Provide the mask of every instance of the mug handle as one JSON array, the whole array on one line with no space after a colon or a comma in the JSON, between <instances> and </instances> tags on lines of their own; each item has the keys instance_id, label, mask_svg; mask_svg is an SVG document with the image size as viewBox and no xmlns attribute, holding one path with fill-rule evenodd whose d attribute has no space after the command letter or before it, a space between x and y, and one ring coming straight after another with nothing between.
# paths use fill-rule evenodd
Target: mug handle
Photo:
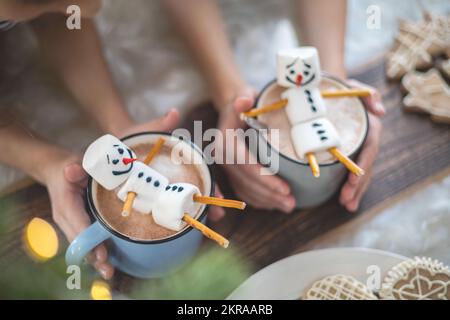
<instances>
[{"instance_id":1,"label":"mug handle","mask_svg":"<svg viewBox=\"0 0 450 320\"><path fill-rule=\"evenodd\" d=\"M80 265L87 254L93 249L111 236L109 232L101 226L99 222L97 221L79 234L71 243L67 249L65 257L66 263L68 265Z\"/></svg>"}]
</instances>

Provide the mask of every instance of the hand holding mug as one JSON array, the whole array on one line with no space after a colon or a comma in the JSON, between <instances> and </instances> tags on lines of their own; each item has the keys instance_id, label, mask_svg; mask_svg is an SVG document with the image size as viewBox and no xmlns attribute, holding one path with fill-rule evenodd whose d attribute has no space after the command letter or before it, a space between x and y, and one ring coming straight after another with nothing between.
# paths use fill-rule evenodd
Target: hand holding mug
<instances>
[{"instance_id":1,"label":"hand holding mug","mask_svg":"<svg viewBox=\"0 0 450 320\"><path fill-rule=\"evenodd\" d=\"M291 194L289 185L281 178L275 175L260 175L262 167L260 164L236 164L230 165L224 164L222 168L227 172L230 183L239 198L256 208L269 210L276 209L286 213L292 212L296 205L295 200ZM239 118L239 113L247 111L253 107L255 99L255 92L252 88L246 87L241 90L232 101L231 105L225 106L220 113L218 127L223 133L227 129L235 129L244 127L244 123ZM237 139L237 151L245 153L245 159L254 158L254 155L250 153L244 142ZM227 145L227 141L224 141L224 155L228 147L233 149L234 145Z\"/></svg>"}]
</instances>

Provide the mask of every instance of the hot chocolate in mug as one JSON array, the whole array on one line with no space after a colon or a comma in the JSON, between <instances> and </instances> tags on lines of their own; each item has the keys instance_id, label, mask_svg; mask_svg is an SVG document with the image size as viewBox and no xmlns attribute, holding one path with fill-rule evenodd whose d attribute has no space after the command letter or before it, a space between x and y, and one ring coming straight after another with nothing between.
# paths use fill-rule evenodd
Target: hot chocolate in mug
<instances>
[{"instance_id":1,"label":"hot chocolate in mug","mask_svg":"<svg viewBox=\"0 0 450 320\"><path fill-rule=\"evenodd\" d=\"M91 178L89 178L86 196L88 213L94 223L78 235L69 246L66 253L66 264L71 265L78 265L82 263L86 255L98 245L104 242L107 244L109 260L115 268L133 276L144 278L160 277L178 268L195 255L201 243L203 236L200 232L187 226L177 233L156 225L150 215L135 213L127 217L121 216L121 207L123 203L116 196L117 190L107 191ZM167 133L155 132L134 134L121 140L142 159L154 144L162 135L166 140L164 144L165 152L155 157L151 164L154 169L167 176L171 182L189 182L197 185L203 194L212 196L214 192L214 184L210 168L206 162L202 152L194 143L182 140ZM185 148L186 154L193 153L199 161L186 165L172 162L170 151L177 144L177 152ZM206 206L201 204L196 215L198 220L204 224L206 218Z\"/></svg>"},{"instance_id":2,"label":"hot chocolate in mug","mask_svg":"<svg viewBox=\"0 0 450 320\"><path fill-rule=\"evenodd\" d=\"M296 200L297 208L306 208L320 205L332 197L339 190L348 174L348 170L328 152L317 153L316 157L320 166L320 177L314 177L307 160L299 158L294 149L291 139L290 124L284 109L281 109L257 116L258 120L270 129L278 129L278 142L271 144L270 131L260 130L258 136L258 150L252 150L258 157L261 163L269 167L273 164L278 164L273 168L278 175L288 182L291 187L292 193ZM341 139L341 151L352 159L356 159L365 141L368 131L369 124L365 103L361 98L351 97L329 98L324 100L327 107L327 117L335 127ZM255 103L255 108L260 108L281 100L280 95L286 88L280 87L274 79L260 93ZM343 81L322 72L320 89L328 91L350 89ZM264 149L268 152L260 152Z\"/></svg>"}]
</instances>

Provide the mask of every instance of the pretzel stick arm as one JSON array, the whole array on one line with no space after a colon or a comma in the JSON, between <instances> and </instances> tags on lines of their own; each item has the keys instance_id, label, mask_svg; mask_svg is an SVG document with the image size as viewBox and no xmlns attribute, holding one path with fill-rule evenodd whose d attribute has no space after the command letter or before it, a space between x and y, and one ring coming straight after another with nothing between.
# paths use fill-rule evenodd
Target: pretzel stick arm
<instances>
[{"instance_id":1,"label":"pretzel stick arm","mask_svg":"<svg viewBox=\"0 0 450 320\"><path fill-rule=\"evenodd\" d=\"M121 215L125 217L129 215L132 208L133 203L136 197L136 193L134 192L129 192L125 201L124 204Z\"/></svg>"},{"instance_id":2,"label":"pretzel stick arm","mask_svg":"<svg viewBox=\"0 0 450 320\"><path fill-rule=\"evenodd\" d=\"M288 101L285 99L278 101L270 105L265 106L260 108L254 109L251 110L243 113L241 115L245 117L256 117L262 114L277 110L286 107L287 103L287 102Z\"/></svg>"},{"instance_id":3,"label":"pretzel stick arm","mask_svg":"<svg viewBox=\"0 0 450 320\"><path fill-rule=\"evenodd\" d=\"M313 153L309 153L305 155L307 156L310 167L313 174L316 178L320 177L320 169L316 158L314 154Z\"/></svg>"},{"instance_id":4,"label":"pretzel stick arm","mask_svg":"<svg viewBox=\"0 0 450 320\"><path fill-rule=\"evenodd\" d=\"M155 144L154 144L146 157L143 162L147 165L150 163L160 150L165 142L165 138L161 137L160 137ZM133 204L134 201L136 197L136 193L134 192L129 192L125 201L124 204L122 212L122 216L126 217L130 214Z\"/></svg>"},{"instance_id":5,"label":"pretzel stick arm","mask_svg":"<svg viewBox=\"0 0 450 320\"><path fill-rule=\"evenodd\" d=\"M152 147L150 151L146 157L143 162L147 165L150 163L160 150L165 142L165 138L161 137L157 140L157 141Z\"/></svg>"},{"instance_id":6,"label":"pretzel stick arm","mask_svg":"<svg viewBox=\"0 0 450 320\"><path fill-rule=\"evenodd\" d=\"M223 207L233 208L242 210L246 208L246 203L241 201L225 199L214 197L205 196L197 194L198 195L194 195L193 199L194 201L199 203L213 205Z\"/></svg>"},{"instance_id":7,"label":"pretzel stick arm","mask_svg":"<svg viewBox=\"0 0 450 320\"><path fill-rule=\"evenodd\" d=\"M332 155L336 157L347 169L353 173L358 176L361 176L365 174L364 170L361 168L349 158L336 148L330 148L329 151Z\"/></svg>"},{"instance_id":8,"label":"pretzel stick arm","mask_svg":"<svg viewBox=\"0 0 450 320\"><path fill-rule=\"evenodd\" d=\"M185 213L183 217L183 221L187 223L187 224L201 232L203 235L218 243L218 244L224 248L227 248L229 245L229 240L228 240L219 234L197 220L193 218L188 214Z\"/></svg>"},{"instance_id":9,"label":"pretzel stick arm","mask_svg":"<svg viewBox=\"0 0 450 320\"><path fill-rule=\"evenodd\" d=\"M366 89L349 89L347 90L326 91L322 91L321 94L323 98L328 98L347 97L367 97L373 94L372 93L371 91Z\"/></svg>"}]
</instances>

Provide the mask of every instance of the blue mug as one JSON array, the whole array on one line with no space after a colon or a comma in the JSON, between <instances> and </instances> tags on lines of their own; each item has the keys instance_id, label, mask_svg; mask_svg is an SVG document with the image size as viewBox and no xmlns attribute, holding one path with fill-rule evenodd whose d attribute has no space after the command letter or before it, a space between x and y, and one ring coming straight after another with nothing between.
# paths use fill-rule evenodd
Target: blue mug
<instances>
[{"instance_id":1,"label":"blue mug","mask_svg":"<svg viewBox=\"0 0 450 320\"><path fill-rule=\"evenodd\" d=\"M67 265L80 265L88 253L102 242L107 241L109 258L114 267L130 275L141 278L154 278L161 277L179 268L186 262L195 255L201 243L203 236L200 232L191 227L187 227L181 231L169 237L162 239L141 241L127 237L111 228L99 213L96 197L98 184L90 177L87 189L87 206L88 212L94 222L74 239L69 246L65 256ZM157 132L149 132L136 134L125 137L122 141L131 147L141 144L155 142L161 135L166 136L166 144L184 143L200 155L203 160L201 165L202 173L206 188L212 196L214 192L214 184L210 168L206 162L202 151L192 142L183 141L167 133ZM204 206L197 219L205 224L207 206Z\"/></svg>"}]
</instances>

